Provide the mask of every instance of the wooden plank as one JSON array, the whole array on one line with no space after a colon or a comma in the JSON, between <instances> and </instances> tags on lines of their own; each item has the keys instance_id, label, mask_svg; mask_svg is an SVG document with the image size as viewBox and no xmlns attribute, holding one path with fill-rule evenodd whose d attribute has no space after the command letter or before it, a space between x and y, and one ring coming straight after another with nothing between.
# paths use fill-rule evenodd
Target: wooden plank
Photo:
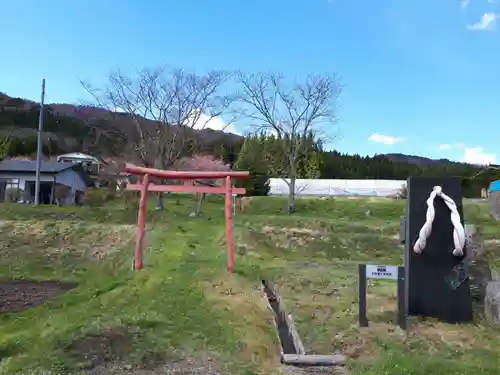
<instances>
[{"instance_id":1,"label":"wooden plank","mask_svg":"<svg viewBox=\"0 0 500 375\"><path fill-rule=\"evenodd\" d=\"M134 166L124 167L124 172L128 173L140 175L148 174L152 177L177 180L192 179L222 179L229 177L236 179L241 179L248 178L251 174L247 171L180 171L164 170Z\"/></svg>"},{"instance_id":2,"label":"wooden plank","mask_svg":"<svg viewBox=\"0 0 500 375\"><path fill-rule=\"evenodd\" d=\"M346 356L338 354L336 355L310 355L288 354L283 354L282 359L284 364L290 365L319 366L324 366L343 365L346 360Z\"/></svg>"},{"instance_id":3,"label":"wooden plank","mask_svg":"<svg viewBox=\"0 0 500 375\"><path fill-rule=\"evenodd\" d=\"M273 319L272 319L275 330L277 341L278 339L280 354L281 358L283 358L284 354L282 345L281 344L281 337L280 339L278 324L277 324L275 312L272 307L268 299L267 293L266 293L264 285L261 285L261 291L263 295L263 298L265 298L267 303L267 307L273 317Z\"/></svg>"},{"instance_id":4,"label":"wooden plank","mask_svg":"<svg viewBox=\"0 0 500 375\"><path fill-rule=\"evenodd\" d=\"M282 354L296 354L296 349L294 346L293 340L288 329L283 323L286 322L284 317L285 315L281 309L279 301L279 296L277 296L273 287L268 282L266 285L262 284L263 291L267 298L270 307L273 312L276 330L279 340ZM289 338L292 338L292 341L290 342ZM275 299L271 299L274 295Z\"/></svg>"},{"instance_id":5,"label":"wooden plank","mask_svg":"<svg viewBox=\"0 0 500 375\"><path fill-rule=\"evenodd\" d=\"M282 307L283 311L285 314L285 316L290 333L291 333L295 348L296 348L297 354L306 354L305 348L301 339L300 338L299 334L292 316L290 313L286 313L283 306Z\"/></svg>"},{"instance_id":6,"label":"wooden plank","mask_svg":"<svg viewBox=\"0 0 500 375\"><path fill-rule=\"evenodd\" d=\"M225 194L226 190L224 186L220 187L198 186L174 185L168 185L150 184L148 190L148 191L153 192L173 192L198 193L221 194ZM142 184L127 184L126 190L140 191L142 187ZM233 194L243 195L247 193L245 188L237 188L233 187L231 190Z\"/></svg>"},{"instance_id":7,"label":"wooden plank","mask_svg":"<svg viewBox=\"0 0 500 375\"><path fill-rule=\"evenodd\" d=\"M305 354L305 348L301 339L300 338L299 334L294 322L292 315L289 313L287 313L287 310L279 292L277 285L272 285L272 290L276 298L284 319L286 322L296 350L297 354Z\"/></svg>"},{"instance_id":8,"label":"wooden plank","mask_svg":"<svg viewBox=\"0 0 500 375\"><path fill-rule=\"evenodd\" d=\"M425 248L421 254L416 254L413 249L421 228L426 220L427 200L434 186L441 186L444 193L454 200L463 223L461 180L457 177L446 178L426 177L410 177L407 182L408 192L406 215L405 266L406 291L408 315L428 317L433 317L445 322L452 323L468 322L472 321L472 303L469 286L469 281L467 277L460 281L459 285L451 286L449 280L457 268L461 264L463 257L457 257L452 254L454 248L453 235L453 227L450 217L450 211L442 199L437 196L434 202L435 216L432 231Z\"/></svg>"},{"instance_id":9,"label":"wooden plank","mask_svg":"<svg viewBox=\"0 0 500 375\"><path fill-rule=\"evenodd\" d=\"M275 284L268 283L269 288L276 299L275 302L280 312L278 319L286 323L286 328L288 328L288 332L292 340L293 348L288 346L287 342L282 342L283 347L283 351L285 354L296 353L298 348L295 345L295 341L292 333L289 326L286 312L284 308L282 299ZM281 330L283 337L286 333L283 326ZM272 303L270 300L270 304ZM279 332L280 330L278 326Z\"/></svg>"}]
</instances>

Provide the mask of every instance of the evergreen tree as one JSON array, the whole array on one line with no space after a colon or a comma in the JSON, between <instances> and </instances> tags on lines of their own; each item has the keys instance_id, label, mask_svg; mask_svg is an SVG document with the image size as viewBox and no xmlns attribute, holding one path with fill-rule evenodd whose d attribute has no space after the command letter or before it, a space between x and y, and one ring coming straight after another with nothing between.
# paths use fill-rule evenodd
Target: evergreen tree
<instances>
[{"instance_id":1,"label":"evergreen tree","mask_svg":"<svg viewBox=\"0 0 500 375\"><path fill-rule=\"evenodd\" d=\"M263 152L264 146L262 142L262 137L253 135L246 138L242 146L237 159L233 167L234 170L250 171L250 179L239 180L236 182L236 186L246 188L246 196L266 196L270 191L268 169L266 163L266 158Z\"/></svg>"},{"instance_id":2,"label":"evergreen tree","mask_svg":"<svg viewBox=\"0 0 500 375\"><path fill-rule=\"evenodd\" d=\"M6 136L1 139L0 140L0 161L4 159L5 157L9 156L9 150L11 143L12 140L10 136Z\"/></svg>"}]
</instances>

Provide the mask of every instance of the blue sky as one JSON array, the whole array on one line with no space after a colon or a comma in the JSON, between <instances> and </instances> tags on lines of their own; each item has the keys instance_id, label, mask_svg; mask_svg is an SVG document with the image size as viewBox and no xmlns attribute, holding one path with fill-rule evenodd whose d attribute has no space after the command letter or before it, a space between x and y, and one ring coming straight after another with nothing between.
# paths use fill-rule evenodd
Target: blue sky
<instances>
[{"instance_id":1,"label":"blue sky","mask_svg":"<svg viewBox=\"0 0 500 375\"><path fill-rule=\"evenodd\" d=\"M474 162L500 162L500 36L496 29L500 0L360 0L119 0L0 0L0 28L3 34L0 56L0 91L38 101L42 77L47 78L47 102L76 102L86 98L78 79L88 80L95 84L103 83L107 72L118 67L128 70L167 63L188 69L207 70L212 68L239 69L249 71L278 70L291 77L299 77L308 73L339 72L345 88L340 100L338 116L343 135L333 145L342 152L365 154L396 152Z\"/></svg>"}]
</instances>

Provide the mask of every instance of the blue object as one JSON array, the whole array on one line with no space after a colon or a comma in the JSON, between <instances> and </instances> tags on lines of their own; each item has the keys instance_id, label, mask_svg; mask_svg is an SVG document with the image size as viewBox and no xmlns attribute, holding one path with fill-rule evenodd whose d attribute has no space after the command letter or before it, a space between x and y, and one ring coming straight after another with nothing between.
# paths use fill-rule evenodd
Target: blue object
<instances>
[{"instance_id":1,"label":"blue object","mask_svg":"<svg viewBox=\"0 0 500 375\"><path fill-rule=\"evenodd\" d=\"M489 192L495 192L500 191L500 180L496 180L496 181L491 182L489 188Z\"/></svg>"}]
</instances>

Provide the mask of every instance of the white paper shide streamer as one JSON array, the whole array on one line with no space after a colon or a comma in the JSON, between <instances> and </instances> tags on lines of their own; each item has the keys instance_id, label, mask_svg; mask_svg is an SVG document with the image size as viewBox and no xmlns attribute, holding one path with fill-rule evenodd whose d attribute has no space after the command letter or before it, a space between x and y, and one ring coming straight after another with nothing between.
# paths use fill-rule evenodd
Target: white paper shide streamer
<instances>
[{"instance_id":1,"label":"white paper shide streamer","mask_svg":"<svg viewBox=\"0 0 500 375\"><path fill-rule=\"evenodd\" d=\"M414 246L415 253L420 254L426 246L426 242L432 231L432 225L435 218L435 214L434 201L436 196L442 198L450 211L450 217L454 227L453 235L454 245L453 255L458 256L463 256L465 243L465 231L460 219L456 204L449 196L442 192L441 186L435 186L428 199L427 200L427 204L426 221L419 232L419 236Z\"/></svg>"}]
</instances>

